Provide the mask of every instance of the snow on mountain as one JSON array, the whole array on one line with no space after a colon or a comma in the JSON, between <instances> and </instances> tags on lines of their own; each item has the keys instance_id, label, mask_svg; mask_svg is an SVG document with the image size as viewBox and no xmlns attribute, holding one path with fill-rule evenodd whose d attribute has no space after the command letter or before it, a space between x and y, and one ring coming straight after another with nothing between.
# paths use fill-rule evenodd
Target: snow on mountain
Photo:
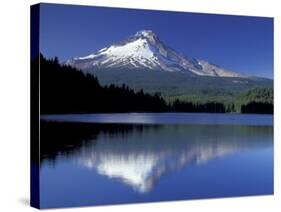
<instances>
[{"instance_id":1,"label":"snow on mountain","mask_svg":"<svg viewBox=\"0 0 281 212\"><path fill-rule=\"evenodd\" d=\"M123 41L102 49L97 52L84 57L77 57L66 61L66 64L83 70L87 72L103 69L114 69L114 68L130 70L134 69L149 70L157 70L171 72L182 72L191 75L222 77L245 77L245 75L223 69L218 66L205 61L187 57L177 52L163 43L153 31L149 30L143 30L138 32L134 35Z\"/></svg>"}]
</instances>

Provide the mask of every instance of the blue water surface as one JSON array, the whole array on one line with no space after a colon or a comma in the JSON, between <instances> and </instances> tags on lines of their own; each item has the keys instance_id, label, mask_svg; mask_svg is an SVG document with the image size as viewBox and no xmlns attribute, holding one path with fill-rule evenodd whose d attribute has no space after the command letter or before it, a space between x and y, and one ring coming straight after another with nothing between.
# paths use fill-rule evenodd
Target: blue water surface
<instances>
[{"instance_id":1,"label":"blue water surface","mask_svg":"<svg viewBox=\"0 0 281 212\"><path fill-rule=\"evenodd\" d=\"M268 115L209 114L168 114L114 114L56 115L41 116L42 120L55 121L63 123L76 122L75 126L70 130L66 127L60 128L52 122L48 122L47 127L41 128L41 135L45 133L51 139L46 141L54 146L44 153L40 166L40 202L42 208L50 208L80 206L142 202L227 197L254 195L265 195L273 193L273 133L272 116ZM84 125L79 123L91 123L90 127Z\"/></svg>"}]
</instances>

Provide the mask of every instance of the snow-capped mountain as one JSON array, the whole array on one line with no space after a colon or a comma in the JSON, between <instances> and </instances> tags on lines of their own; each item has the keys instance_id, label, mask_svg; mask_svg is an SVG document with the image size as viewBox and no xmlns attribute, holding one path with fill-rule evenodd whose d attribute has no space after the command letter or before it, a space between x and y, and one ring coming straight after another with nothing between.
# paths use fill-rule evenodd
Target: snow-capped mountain
<instances>
[{"instance_id":1,"label":"snow-capped mountain","mask_svg":"<svg viewBox=\"0 0 281 212\"><path fill-rule=\"evenodd\" d=\"M138 32L134 35L123 41L102 49L97 52L84 57L77 57L66 61L66 64L83 70L90 73L96 70L107 69L141 70L154 70L170 72L180 72L196 76L232 77L246 77L245 75L224 69L218 66L205 61L187 57L181 54L164 44L152 30L143 30Z\"/></svg>"}]
</instances>

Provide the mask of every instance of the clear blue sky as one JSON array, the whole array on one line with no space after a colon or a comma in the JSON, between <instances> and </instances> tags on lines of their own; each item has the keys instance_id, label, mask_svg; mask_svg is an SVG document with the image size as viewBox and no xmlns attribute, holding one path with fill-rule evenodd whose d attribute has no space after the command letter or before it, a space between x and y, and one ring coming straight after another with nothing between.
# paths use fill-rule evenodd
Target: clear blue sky
<instances>
[{"instance_id":1,"label":"clear blue sky","mask_svg":"<svg viewBox=\"0 0 281 212\"><path fill-rule=\"evenodd\" d=\"M251 75L273 78L273 18L256 17L236 16L216 15L193 13L169 12L146 10L117 9L111 8L79 6L52 4L41 4L40 29L40 50L47 58L51 57L58 56L61 62L73 57L87 55L118 41L125 39L137 31L145 29L149 29L155 32L161 40L171 47L187 56L206 60L231 70Z\"/></svg>"}]
</instances>

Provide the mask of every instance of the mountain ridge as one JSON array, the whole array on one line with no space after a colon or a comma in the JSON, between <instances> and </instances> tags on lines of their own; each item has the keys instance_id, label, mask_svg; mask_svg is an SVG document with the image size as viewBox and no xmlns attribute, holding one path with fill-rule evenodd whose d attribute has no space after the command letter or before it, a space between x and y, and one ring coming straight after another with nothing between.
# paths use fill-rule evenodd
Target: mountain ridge
<instances>
[{"instance_id":1,"label":"mountain ridge","mask_svg":"<svg viewBox=\"0 0 281 212\"><path fill-rule=\"evenodd\" d=\"M77 57L67 60L64 64L75 67L84 71L84 72L94 74L95 70L110 69L139 70L143 70L145 69L149 71L154 70L159 70L169 72L180 72L192 76L230 77L249 78L249 76L225 69L219 66L204 60L188 57L178 52L161 41L157 35L152 30L142 30L137 32L133 35L126 39L99 50L99 51L83 57Z\"/></svg>"}]
</instances>

